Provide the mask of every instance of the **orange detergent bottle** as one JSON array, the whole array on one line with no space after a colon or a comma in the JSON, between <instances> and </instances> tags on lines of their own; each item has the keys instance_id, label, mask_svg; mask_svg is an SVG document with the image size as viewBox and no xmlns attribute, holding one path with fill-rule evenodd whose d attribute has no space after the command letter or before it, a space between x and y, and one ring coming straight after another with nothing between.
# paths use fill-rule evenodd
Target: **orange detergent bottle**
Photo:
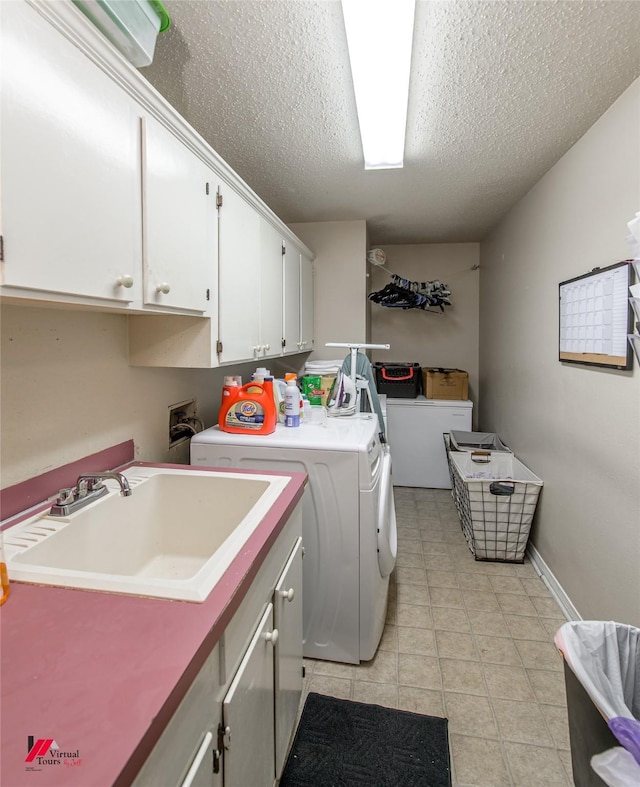
<instances>
[{"instance_id":1,"label":"orange detergent bottle","mask_svg":"<svg viewBox=\"0 0 640 787\"><path fill-rule=\"evenodd\" d=\"M250 382L245 385L229 391L229 395L224 397L219 413L218 420L219 427L222 431L240 434L246 433L259 434L269 434L275 431L277 416L274 398L272 377L266 377L263 382Z\"/></svg>"},{"instance_id":2,"label":"orange detergent bottle","mask_svg":"<svg viewBox=\"0 0 640 787\"><path fill-rule=\"evenodd\" d=\"M1 587L0 606L9 598L10 588L6 564L5 563L2 531L0 531L0 575Z\"/></svg>"}]
</instances>

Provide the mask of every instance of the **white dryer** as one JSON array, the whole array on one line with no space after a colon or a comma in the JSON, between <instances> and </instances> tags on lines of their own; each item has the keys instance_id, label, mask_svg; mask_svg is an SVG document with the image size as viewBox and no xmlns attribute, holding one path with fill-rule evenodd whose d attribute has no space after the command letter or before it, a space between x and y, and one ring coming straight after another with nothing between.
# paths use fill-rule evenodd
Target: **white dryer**
<instances>
[{"instance_id":1,"label":"white dryer","mask_svg":"<svg viewBox=\"0 0 640 787\"><path fill-rule=\"evenodd\" d=\"M303 591L304 655L311 658L353 663L372 659L380 640L386 616L389 576L395 564L397 540L390 453L379 441L377 419L368 414L328 418L326 426L307 424L292 429L279 424L271 435L230 434L213 427L194 436L191 442L191 461L192 465L307 472L309 480L303 499Z\"/></svg>"}]
</instances>

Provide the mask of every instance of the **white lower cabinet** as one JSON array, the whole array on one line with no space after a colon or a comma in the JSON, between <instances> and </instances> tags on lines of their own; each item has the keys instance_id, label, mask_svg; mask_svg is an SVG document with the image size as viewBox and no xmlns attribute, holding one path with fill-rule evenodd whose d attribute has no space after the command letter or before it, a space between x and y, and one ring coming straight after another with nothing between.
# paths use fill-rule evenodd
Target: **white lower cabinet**
<instances>
[{"instance_id":1,"label":"white lower cabinet","mask_svg":"<svg viewBox=\"0 0 640 787\"><path fill-rule=\"evenodd\" d=\"M301 527L302 507L298 505L258 572L246 596L193 682L134 782L134 787L233 787L272 787L280 777L293 731L302 690L302 548Z\"/></svg>"},{"instance_id":2,"label":"white lower cabinet","mask_svg":"<svg viewBox=\"0 0 640 787\"><path fill-rule=\"evenodd\" d=\"M273 605L269 603L223 702L223 722L225 741L224 764L224 787L248 785L271 785L275 779L274 753L275 749L274 710L275 697L274 678L274 651L279 634L273 625Z\"/></svg>"},{"instance_id":3,"label":"white lower cabinet","mask_svg":"<svg viewBox=\"0 0 640 787\"><path fill-rule=\"evenodd\" d=\"M295 724L302 688L303 628L302 603L302 539L299 538L276 587L274 597L274 624L279 634L276 644L275 679L275 723L276 773L280 774L284 765L292 731Z\"/></svg>"}]
</instances>

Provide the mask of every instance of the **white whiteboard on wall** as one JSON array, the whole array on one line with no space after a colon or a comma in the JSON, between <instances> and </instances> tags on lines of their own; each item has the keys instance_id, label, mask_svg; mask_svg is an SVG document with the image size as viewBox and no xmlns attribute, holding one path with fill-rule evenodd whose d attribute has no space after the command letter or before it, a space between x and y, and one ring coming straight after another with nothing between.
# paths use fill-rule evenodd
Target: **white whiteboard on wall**
<instances>
[{"instance_id":1,"label":"white whiteboard on wall","mask_svg":"<svg viewBox=\"0 0 640 787\"><path fill-rule=\"evenodd\" d=\"M609 367L619 369L630 369L633 360L627 338L632 329L632 320L629 307L629 287L631 283L631 266L628 260L602 269L596 269L585 275L560 283L559 290L559 361Z\"/></svg>"}]
</instances>

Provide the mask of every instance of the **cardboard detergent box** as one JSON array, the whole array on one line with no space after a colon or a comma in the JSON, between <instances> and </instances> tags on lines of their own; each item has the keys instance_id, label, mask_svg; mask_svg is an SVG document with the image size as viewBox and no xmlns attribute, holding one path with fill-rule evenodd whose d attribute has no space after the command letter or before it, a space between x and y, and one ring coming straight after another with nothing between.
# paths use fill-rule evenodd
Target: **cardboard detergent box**
<instances>
[{"instance_id":1,"label":"cardboard detergent box","mask_svg":"<svg viewBox=\"0 0 640 787\"><path fill-rule=\"evenodd\" d=\"M423 379L423 389L426 399L468 400L468 372L457 369L433 368L423 367L422 371Z\"/></svg>"}]
</instances>

